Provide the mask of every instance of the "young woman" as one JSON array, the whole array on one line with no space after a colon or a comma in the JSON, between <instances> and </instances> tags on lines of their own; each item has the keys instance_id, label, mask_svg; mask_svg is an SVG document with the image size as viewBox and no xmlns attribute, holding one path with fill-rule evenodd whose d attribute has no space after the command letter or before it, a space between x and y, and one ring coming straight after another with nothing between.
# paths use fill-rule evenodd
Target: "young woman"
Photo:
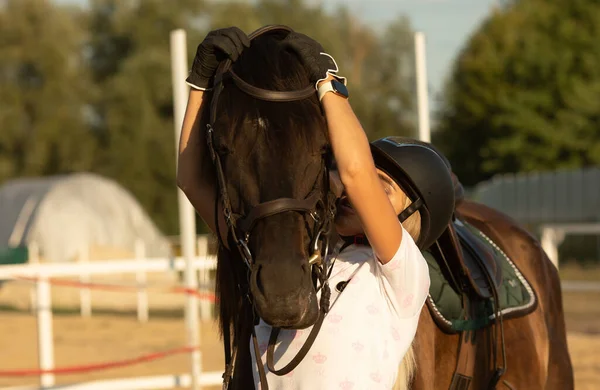
<instances>
[{"instance_id":1,"label":"young woman","mask_svg":"<svg viewBox=\"0 0 600 390\"><path fill-rule=\"evenodd\" d=\"M449 171L440 157L427 146L386 139L370 144L349 103L345 80L336 75L337 65L316 41L300 33L290 33L283 44L297 55L316 87L328 124L329 138L337 165L340 183L344 188L335 224L340 235L356 241L364 234L369 245L351 245L338 256L329 281L332 287L331 308L309 353L293 371L283 377L266 372L269 389L391 389L397 379L398 368L414 337L420 312L428 293L429 281L427 265L416 242L423 248L435 240L450 220L453 206L452 185ZM206 156L203 143L193 137L192 129L202 106L202 92L192 90L182 130L178 182L204 220L210 224L214 219L214 202L204 201L214 196L214 184L199 183L197 177L212 181L210 169L201 170L211 164L201 162ZM238 29L226 29L209 35L199 50L188 82L199 90L207 87L216 67L218 55L236 58L247 44L247 38ZM287 364L306 340L311 329L298 330L281 330L275 350L275 370ZM263 366L266 367L266 352L271 328L261 320L256 329ZM256 388L260 385L257 364L253 368ZM372 151L379 164L379 169L375 166ZM429 186L426 179L438 182Z\"/></svg>"}]
</instances>

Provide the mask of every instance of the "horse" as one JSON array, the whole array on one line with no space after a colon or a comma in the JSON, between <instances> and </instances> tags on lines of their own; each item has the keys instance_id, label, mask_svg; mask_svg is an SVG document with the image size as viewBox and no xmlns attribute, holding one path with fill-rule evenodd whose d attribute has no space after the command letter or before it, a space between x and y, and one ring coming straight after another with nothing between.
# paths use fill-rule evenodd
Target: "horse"
<instances>
[{"instance_id":1,"label":"horse","mask_svg":"<svg viewBox=\"0 0 600 390\"><path fill-rule=\"evenodd\" d=\"M521 389L574 389L573 370L568 350L560 281L556 267L552 264L536 238L507 215L477 202L458 199L456 214L458 218L471 224L488 236L515 264L529 283L535 293L537 305L533 311L503 322L506 370L496 386L491 388L514 390ZM443 331L433 318L433 310L423 308L414 342L416 369L411 389L453 389L453 381L459 357L460 334L449 334ZM492 360L495 356L486 340L486 329L476 331L471 381L471 389L486 389L493 373Z\"/></svg>"},{"instance_id":2,"label":"horse","mask_svg":"<svg viewBox=\"0 0 600 390\"><path fill-rule=\"evenodd\" d=\"M226 360L225 387L244 389L253 388L250 343L258 316L275 328L302 329L318 322L322 315L323 302L317 302L317 282L323 274L314 271L327 253L333 211L331 190L328 186L329 148L327 137L327 125L314 89L297 58L281 49L279 43L291 30L284 26L268 26L250 35L252 43L234 64L227 60L218 70L213 90L206 97L212 103L201 119L207 125L206 140L209 144L220 191L215 208L222 208L225 217L227 236L219 234L216 293L219 301L219 326L224 342ZM507 369L501 377L500 385L510 389L569 389L573 387L572 370L568 354L558 275L536 239L503 214L476 203L464 201L457 205L457 217L469 222L491 237L520 268L536 292L537 306L530 314L504 322ZM397 388L428 389L450 388L458 361L460 334L448 334L439 329L430 311L423 307L413 347L404 359ZM490 374L489 343L476 344L477 361L473 368L472 389L484 388Z\"/></svg>"}]
</instances>

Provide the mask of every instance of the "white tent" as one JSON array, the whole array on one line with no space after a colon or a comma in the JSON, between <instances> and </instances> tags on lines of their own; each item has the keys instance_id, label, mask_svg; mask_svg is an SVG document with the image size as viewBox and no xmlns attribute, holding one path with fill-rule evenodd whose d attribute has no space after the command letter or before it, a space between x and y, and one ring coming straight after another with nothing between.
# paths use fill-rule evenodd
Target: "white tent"
<instances>
[{"instance_id":1,"label":"white tent","mask_svg":"<svg viewBox=\"0 0 600 390\"><path fill-rule=\"evenodd\" d=\"M146 255L151 257L168 256L170 251L168 242L132 195L114 181L89 173L76 174L38 178L24 178L7 182L0 189L0 247L13 247L26 246L32 242L37 244L44 261L55 262L74 261L81 250L93 247L114 248L132 253L136 239L140 239L145 245Z\"/></svg>"}]
</instances>

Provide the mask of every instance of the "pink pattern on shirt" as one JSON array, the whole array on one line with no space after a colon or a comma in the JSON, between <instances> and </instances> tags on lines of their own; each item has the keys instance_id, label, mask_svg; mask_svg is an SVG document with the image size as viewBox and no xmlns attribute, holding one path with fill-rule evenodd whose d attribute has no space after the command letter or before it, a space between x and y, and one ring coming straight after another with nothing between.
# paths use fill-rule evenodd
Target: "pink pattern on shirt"
<instances>
[{"instance_id":1,"label":"pink pattern on shirt","mask_svg":"<svg viewBox=\"0 0 600 390\"><path fill-rule=\"evenodd\" d=\"M400 338L400 333L398 331L395 327L392 327L392 335L394 339L394 340L399 341L401 337Z\"/></svg>"},{"instance_id":2,"label":"pink pattern on shirt","mask_svg":"<svg viewBox=\"0 0 600 390\"><path fill-rule=\"evenodd\" d=\"M357 341L352 344L353 348L355 351L360 353L364 348L364 345Z\"/></svg>"},{"instance_id":3,"label":"pink pattern on shirt","mask_svg":"<svg viewBox=\"0 0 600 390\"><path fill-rule=\"evenodd\" d=\"M327 356L324 355L319 352L317 354L313 355L313 361L318 364L323 364L327 360Z\"/></svg>"},{"instance_id":4,"label":"pink pattern on shirt","mask_svg":"<svg viewBox=\"0 0 600 390\"><path fill-rule=\"evenodd\" d=\"M263 354L264 355L268 348L268 343L266 342L259 344L259 351L262 357Z\"/></svg>"},{"instance_id":5,"label":"pink pattern on shirt","mask_svg":"<svg viewBox=\"0 0 600 390\"><path fill-rule=\"evenodd\" d=\"M379 311L379 309L373 304L369 304L371 305L367 306L367 311L370 313L368 314L374 315L378 313Z\"/></svg>"},{"instance_id":6,"label":"pink pattern on shirt","mask_svg":"<svg viewBox=\"0 0 600 390\"><path fill-rule=\"evenodd\" d=\"M412 304L414 299L414 295L412 294L408 294L404 299L402 305L403 308L407 308L408 307Z\"/></svg>"},{"instance_id":7,"label":"pink pattern on shirt","mask_svg":"<svg viewBox=\"0 0 600 390\"><path fill-rule=\"evenodd\" d=\"M375 372L370 374L370 377L374 382L379 383L381 382L382 378L380 373L379 372Z\"/></svg>"},{"instance_id":8,"label":"pink pattern on shirt","mask_svg":"<svg viewBox=\"0 0 600 390\"><path fill-rule=\"evenodd\" d=\"M330 314L327 317L328 320L333 323L339 323L342 319L344 317L338 314L332 314L334 313Z\"/></svg>"},{"instance_id":9,"label":"pink pattern on shirt","mask_svg":"<svg viewBox=\"0 0 600 390\"><path fill-rule=\"evenodd\" d=\"M354 385L354 383L350 381L346 380L342 382L340 382L339 387L343 390L348 390L353 389Z\"/></svg>"}]
</instances>

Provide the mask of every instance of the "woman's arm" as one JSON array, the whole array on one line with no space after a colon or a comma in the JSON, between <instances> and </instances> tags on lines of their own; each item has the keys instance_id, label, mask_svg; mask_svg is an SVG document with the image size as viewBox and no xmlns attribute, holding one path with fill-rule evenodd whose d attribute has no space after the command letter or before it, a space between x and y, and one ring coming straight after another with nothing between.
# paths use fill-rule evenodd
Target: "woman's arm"
<instances>
[{"instance_id":1,"label":"woman's arm","mask_svg":"<svg viewBox=\"0 0 600 390\"><path fill-rule=\"evenodd\" d=\"M191 89L183 122L179 146L177 177L177 185L185 194L192 205L212 231L215 232L215 209L216 183L205 137L203 118L203 112L205 96L204 91Z\"/></svg>"},{"instance_id":2,"label":"woman's arm","mask_svg":"<svg viewBox=\"0 0 600 390\"><path fill-rule=\"evenodd\" d=\"M337 164L341 180L345 188L348 197L361 221L364 230L371 244L381 263L386 263L392 259L398 250L402 240L402 229L394 209L390 202L376 171L372 156L368 139L350 105L348 100L333 93L326 93L321 102L324 109L328 125L330 141Z\"/></svg>"},{"instance_id":3,"label":"woman's arm","mask_svg":"<svg viewBox=\"0 0 600 390\"><path fill-rule=\"evenodd\" d=\"M351 202L361 221L364 231L381 263L388 263L398 250L402 241L402 227L388 198L377 174L367 138L347 99L327 92L321 101L327 120L330 140L342 183ZM326 53L321 45L308 36L295 32L289 34L284 41L284 45L297 54L299 59L303 64L311 81L317 83L317 88L338 72L338 68L333 57Z\"/></svg>"},{"instance_id":4,"label":"woman's arm","mask_svg":"<svg viewBox=\"0 0 600 390\"><path fill-rule=\"evenodd\" d=\"M206 140L205 126L206 118L204 107L208 105L204 91L213 85L216 70L220 62L227 58L235 61L246 47L250 47L250 42L245 33L236 27L211 31L198 46L191 70L186 82L191 88L182 127L178 154L177 185L185 194L193 206L212 231L216 233L215 219L216 183L213 165L210 157ZM227 228L222 213L220 213L219 225L221 229L221 237L226 237Z\"/></svg>"}]
</instances>

